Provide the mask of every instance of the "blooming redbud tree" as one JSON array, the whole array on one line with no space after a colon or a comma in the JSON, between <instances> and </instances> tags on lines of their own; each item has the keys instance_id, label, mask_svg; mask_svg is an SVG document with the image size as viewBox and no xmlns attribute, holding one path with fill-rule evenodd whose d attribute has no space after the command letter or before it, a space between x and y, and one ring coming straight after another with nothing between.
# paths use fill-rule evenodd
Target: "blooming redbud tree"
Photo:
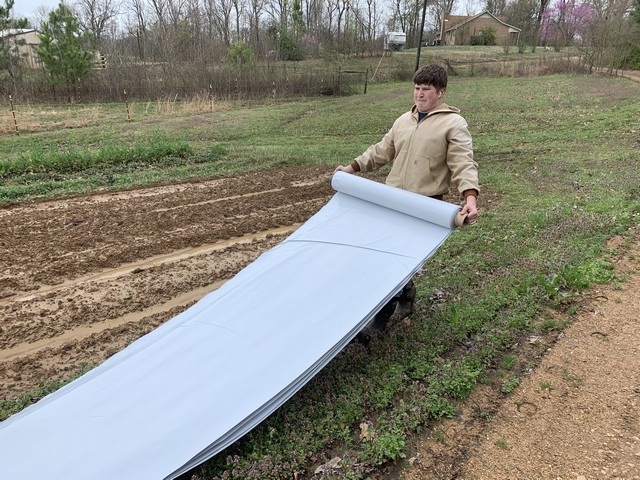
<instances>
[{"instance_id":1,"label":"blooming redbud tree","mask_svg":"<svg viewBox=\"0 0 640 480\"><path fill-rule=\"evenodd\" d=\"M572 0L560 0L545 11L543 16L540 36L544 45L551 45L558 51L562 48L579 41L583 39L586 33L588 27L595 17L594 13L591 7L585 3L579 4Z\"/></svg>"}]
</instances>

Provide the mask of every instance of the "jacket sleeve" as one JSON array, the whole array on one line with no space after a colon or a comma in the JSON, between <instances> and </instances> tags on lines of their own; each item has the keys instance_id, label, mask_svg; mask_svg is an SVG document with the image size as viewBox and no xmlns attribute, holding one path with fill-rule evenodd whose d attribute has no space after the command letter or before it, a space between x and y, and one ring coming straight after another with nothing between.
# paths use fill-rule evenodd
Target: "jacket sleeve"
<instances>
[{"instance_id":1,"label":"jacket sleeve","mask_svg":"<svg viewBox=\"0 0 640 480\"><path fill-rule=\"evenodd\" d=\"M372 145L361 155L355 158L355 160L358 164L361 172L366 172L374 170L392 161L395 156L395 150L393 126L385 135L381 141L376 144Z\"/></svg>"},{"instance_id":2,"label":"jacket sleeve","mask_svg":"<svg viewBox=\"0 0 640 480\"><path fill-rule=\"evenodd\" d=\"M459 117L458 122L449 132L447 156L447 164L451 174L451 184L458 190L460 194L467 190L475 190L480 193L478 178L477 162L475 161L473 156L472 139L466 122L463 117Z\"/></svg>"}]
</instances>

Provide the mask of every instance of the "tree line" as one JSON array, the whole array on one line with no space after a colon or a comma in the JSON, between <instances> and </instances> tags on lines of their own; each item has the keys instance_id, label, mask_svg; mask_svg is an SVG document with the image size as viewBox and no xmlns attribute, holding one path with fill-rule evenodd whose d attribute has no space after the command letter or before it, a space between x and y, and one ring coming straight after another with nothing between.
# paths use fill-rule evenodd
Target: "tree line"
<instances>
[{"instance_id":1,"label":"tree line","mask_svg":"<svg viewBox=\"0 0 640 480\"><path fill-rule=\"evenodd\" d=\"M38 92L48 83L51 90L63 89L68 97L76 96L92 68L101 63L126 75L144 72L143 77L160 78L167 87L178 77L201 78L203 85L221 65L231 65L235 68L253 64L258 60L290 61L339 55L375 56L382 52L384 31L402 31L406 33L408 47L415 47L420 42L435 43L444 18L456 9L456 0L76 0L69 4L61 2L52 12L40 9L34 19L15 19L11 13L14 0L4 0L4 6L0 6L0 32L29 26L38 29L40 44L35 51L43 67L39 78L21 68L17 46L3 35L0 39L0 86L3 92ZM484 9L521 30L519 50L547 45L559 50L572 44L582 49L591 66L640 68L640 0L556 0L485 0ZM219 84L226 83L226 90L233 89L230 72ZM102 75L102 88L110 89L108 75ZM131 88L141 87L133 82Z\"/></svg>"}]
</instances>

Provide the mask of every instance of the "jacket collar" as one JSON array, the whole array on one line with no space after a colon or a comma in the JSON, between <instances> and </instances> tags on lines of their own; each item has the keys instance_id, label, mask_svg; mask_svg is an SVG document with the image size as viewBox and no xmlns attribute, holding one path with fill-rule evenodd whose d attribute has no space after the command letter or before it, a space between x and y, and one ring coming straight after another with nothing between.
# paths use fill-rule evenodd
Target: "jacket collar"
<instances>
[{"instance_id":1,"label":"jacket collar","mask_svg":"<svg viewBox=\"0 0 640 480\"><path fill-rule=\"evenodd\" d=\"M434 109L427 113L427 117L437 113L455 113L459 114L460 110L457 108L449 105L443 102L439 103ZM416 105L414 104L411 110L412 117L418 118L418 111Z\"/></svg>"}]
</instances>

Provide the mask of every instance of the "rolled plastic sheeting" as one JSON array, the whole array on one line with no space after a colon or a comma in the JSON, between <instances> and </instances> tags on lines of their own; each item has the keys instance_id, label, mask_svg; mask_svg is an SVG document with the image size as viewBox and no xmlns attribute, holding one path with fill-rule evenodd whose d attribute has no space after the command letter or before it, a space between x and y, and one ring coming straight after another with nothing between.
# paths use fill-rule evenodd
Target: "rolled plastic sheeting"
<instances>
[{"instance_id":1,"label":"rolled plastic sheeting","mask_svg":"<svg viewBox=\"0 0 640 480\"><path fill-rule=\"evenodd\" d=\"M332 178L332 186L336 191L353 196L362 200L406 214L434 224L453 229L456 225L456 217L461 210L458 206L450 204L412 192L400 189L390 188L386 185L369 181L365 179L337 171Z\"/></svg>"},{"instance_id":2,"label":"rolled plastic sheeting","mask_svg":"<svg viewBox=\"0 0 640 480\"><path fill-rule=\"evenodd\" d=\"M403 286L451 233L459 207L340 172L334 175L332 183L337 192L328 204L279 245L264 254L211 294L76 380L0 424L0 468L2 478L14 480L54 480L173 479L223 450L266 418L310 380L371 320L377 311Z\"/></svg>"}]
</instances>

